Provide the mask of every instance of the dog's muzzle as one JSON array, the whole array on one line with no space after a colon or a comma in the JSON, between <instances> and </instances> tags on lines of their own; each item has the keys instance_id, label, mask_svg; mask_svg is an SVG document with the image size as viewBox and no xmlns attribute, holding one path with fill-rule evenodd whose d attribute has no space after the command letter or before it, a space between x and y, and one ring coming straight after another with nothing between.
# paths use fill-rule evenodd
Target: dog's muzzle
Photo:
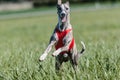
<instances>
[{"instance_id":1,"label":"dog's muzzle","mask_svg":"<svg viewBox=\"0 0 120 80\"><path fill-rule=\"evenodd\" d=\"M65 13L61 13L60 16L61 20L63 23L67 21L67 17Z\"/></svg>"},{"instance_id":2,"label":"dog's muzzle","mask_svg":"<svg viewBox=\"0 0 120 80\"><path fill-rule=\"evenodd\" d=\"M61 15L61 18L63 18L65 17L65 13L61 13L60 17Z\"/></svg>"}]
</instances>

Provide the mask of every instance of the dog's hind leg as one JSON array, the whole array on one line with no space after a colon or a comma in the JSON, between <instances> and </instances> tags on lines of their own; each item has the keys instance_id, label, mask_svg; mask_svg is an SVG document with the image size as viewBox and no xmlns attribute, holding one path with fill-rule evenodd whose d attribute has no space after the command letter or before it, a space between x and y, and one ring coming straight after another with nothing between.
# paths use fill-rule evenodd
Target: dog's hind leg
<instances>
[{"instance_id":1,"label":"dog's hind leg","mask_svg":"<svg viewBox=\"0 0 120 80\"><path fill-rule=\"evenodd\" d=\"M62 63L63 62L61 62L57 60L56 59L55 66L55 70L58 71L60 70Z\"/></svg>"},{"instance_id":2,"label":"dog's hind leg","mask_svg":"<svg viewBox=\"0 0 120 80\"><path fill-rule=\"evenodd\" d=\"M57 57L56 55L55 66L56 71L59 71L61 68L63 62L62 55L60 53Z\"/></svg>"},{"instance_id":3,"label":"dog's hind leg","mask_svg":"<svg viewBox=\"0 0 120 80\"><path fill-rule=\"evenodd\" d=\"M78 59L77 56L76 58L77 54L73 53L71 55L70 61L74 70L76 71L77 69L78 63Z\"/></svg>"}]
</instances>

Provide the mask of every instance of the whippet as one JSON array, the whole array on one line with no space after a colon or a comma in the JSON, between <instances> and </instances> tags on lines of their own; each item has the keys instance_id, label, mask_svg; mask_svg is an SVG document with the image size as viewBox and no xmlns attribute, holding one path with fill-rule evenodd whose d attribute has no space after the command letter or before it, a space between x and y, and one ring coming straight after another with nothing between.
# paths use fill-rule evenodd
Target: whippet
<instances>
[{"instance_id":1,"label":"whippet","mask_svg":"<svg viewBox=\"0 0 120 80\"><path fill-rule=\"evenodd\" d=\"M53 52L52 57L53 55L56 59L56 61L55 66L56 70L60 70L60 66L61 68L62 63L68 61L69 59L74 69L76 69L76 68L78 64L78 59L81 54L85 51L85 45L82 41L81 43L82 45L82 49L79 53L77 50L75 42L73 35L72 25L70 23L70 11L69 2L67 2L63 4L62 5L62 1L60 0L58 0L57 7L58 20L58 24L56 26L52 35L48 46L44 52L40 57L39 60L42 61L43 61L51 50L53 45L55 46L56 51Z\"/></svg>"}]
</instances>

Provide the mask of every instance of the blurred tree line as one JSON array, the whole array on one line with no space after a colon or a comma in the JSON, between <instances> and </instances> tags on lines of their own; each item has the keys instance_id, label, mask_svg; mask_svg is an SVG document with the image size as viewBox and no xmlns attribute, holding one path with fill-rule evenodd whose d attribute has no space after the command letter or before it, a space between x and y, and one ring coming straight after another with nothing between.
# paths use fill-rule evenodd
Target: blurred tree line
<instances>
[{"instance_id":1,"label":"blurred tree line","mask_svg":"<svg viewBox=\"0 0 120 80\"><path fill-rule=\"evenodd\" d=\"M0 0L0 2L16 2L27 1L31 1L43 3L50 3L58 1L56 0ZM100 2L111 1L115 2L113 1L120 1L120 0L68 0L71 2L94 2L99 1ZM65 1L69 1L67 0L63 0L63 2Z\"/></svg>"},{"instance_id":2,"label":"blurred tree line","mask_svg":"<svg viewBox=\"0 0 120 80\"><path fill-rule=\"evenodd\" d=\"M0 0L0 2L18 2L29 1L33 1L31 0Z\"/></svg>"},{"instance_id":3,"label":"blurred tree line","mask_svg":"<svg viewBox=\"0 0 120 80\"><path fill-rule=\"evenodd\" d=\"M43 5L50 5L48 6L53 5L55 5L57 1L58 0L0 0L0 4L2 2L18 2L31 1L33 2L34 7L37 7ZM70 1L72 3L86 3L99 2L110 2L114 3L118 1L120 1L120 0L62 0L63 2L68 1Z\"/></svg>"},{"instance_id":4,"label":"blurred tree line","mask_svg":"<svg viewBox=\"0 0 120 80\"><path fill-rule=\"evenodd\" d=\"M1 1L6 2L18 2L21 1L19 2L24 1L35 1L44 3L55 2L58 0L0 0L1 3ZM68 0L71 2L94 2L98 1L102 2L109 1L120 1L120 0ZM61 0L64 2L65 1L69 1L67 0Z\"/></svg>"}]
</instances>

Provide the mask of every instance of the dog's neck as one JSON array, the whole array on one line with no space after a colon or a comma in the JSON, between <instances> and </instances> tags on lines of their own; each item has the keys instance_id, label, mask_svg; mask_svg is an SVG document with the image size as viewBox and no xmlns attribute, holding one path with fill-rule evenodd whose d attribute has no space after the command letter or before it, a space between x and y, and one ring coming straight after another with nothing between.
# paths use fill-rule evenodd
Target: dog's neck
<instances>
[{"instance_id":1,"label":"dog's neck","mask_svg":"<svg viewBox=\"0 0 120 80\"><path fill-rule=\"evenodd\" d=\"M64 31L65 30L69 27L70 23L70 14L68 14L67 19L68 20L64 23L63 24L59 17L58 18L58 27L60 31Z\"/></svg>"}]
</instances>

